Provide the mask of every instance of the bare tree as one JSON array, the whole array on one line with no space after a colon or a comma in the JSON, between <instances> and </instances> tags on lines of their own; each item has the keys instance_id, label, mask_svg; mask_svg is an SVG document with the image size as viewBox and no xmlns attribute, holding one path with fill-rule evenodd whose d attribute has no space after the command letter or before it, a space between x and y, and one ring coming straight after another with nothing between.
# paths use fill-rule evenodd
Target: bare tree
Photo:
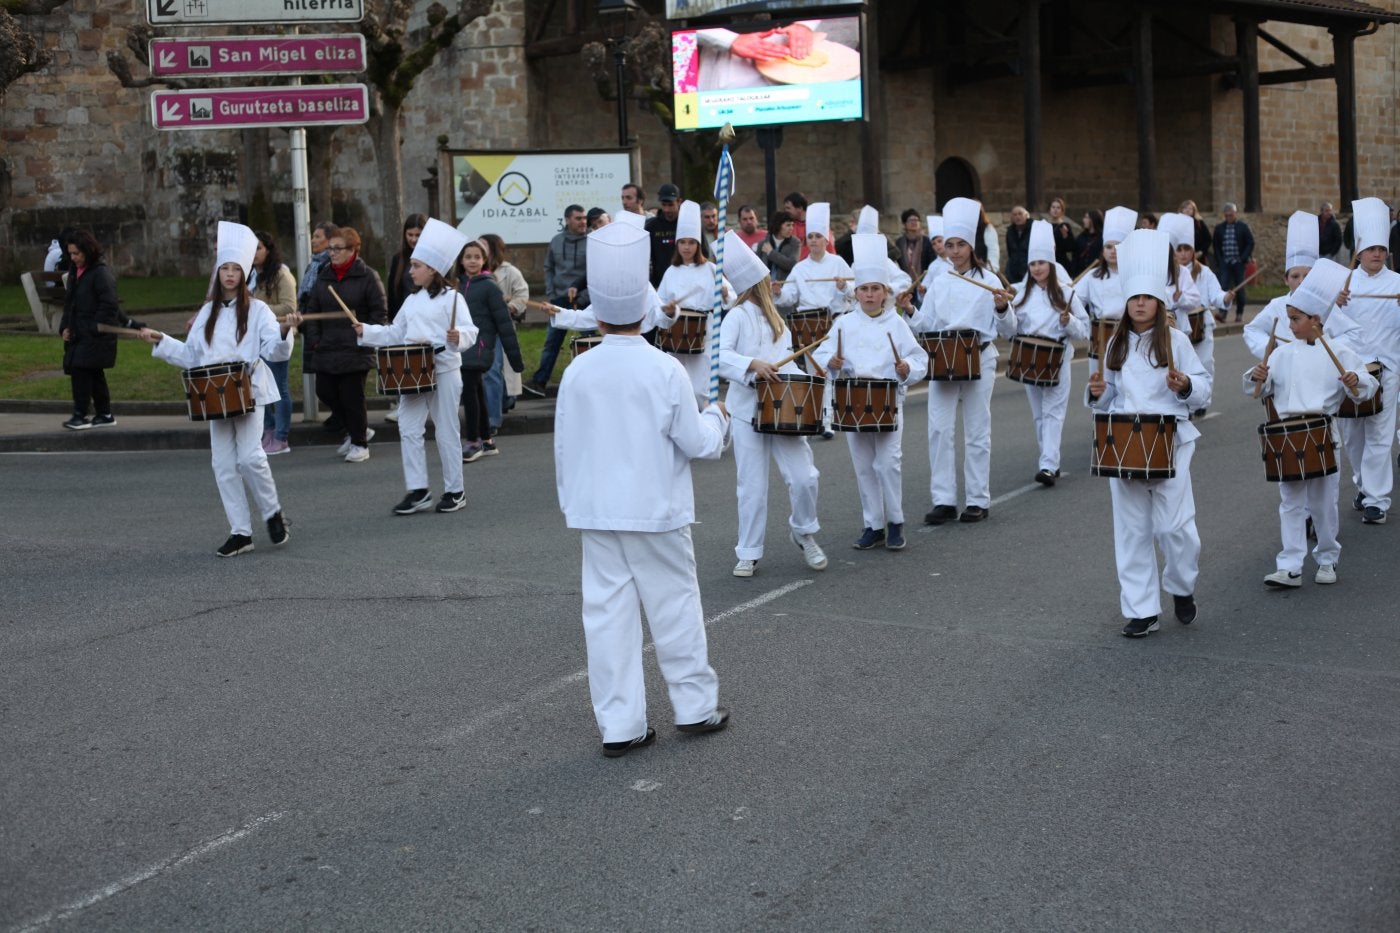
<instances>
[{"instance_id":1,"label":"bare tree","mask_svg":"<svg viewBox=\"0 0 1400 933\"><path fill-rule=\"evenodd\" d=\"M51 13L68 0L0 0L0 98L9 85L24 75L42 70L51 62L51 56L40 45L36 37L26 30L16 16L45 15Z\"/></svg>"}]
</instances>

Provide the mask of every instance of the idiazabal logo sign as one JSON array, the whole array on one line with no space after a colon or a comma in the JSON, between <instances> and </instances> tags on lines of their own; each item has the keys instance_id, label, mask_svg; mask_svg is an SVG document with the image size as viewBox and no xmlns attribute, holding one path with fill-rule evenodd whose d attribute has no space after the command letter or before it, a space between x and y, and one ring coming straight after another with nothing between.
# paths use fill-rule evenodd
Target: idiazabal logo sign
<instances>
[{"instance_id":1,"label":"idiazabal logo sign","mask_svg":"<svg viewBox=\"0 0 1400 933\"><path fill-rule=\"evenodd\" d=\"M498 196L501 202L510 206L519 206L530 200L532 191L531 185L528 177L518 171L511 171L501 176L496 185Z\"/></svg>"}]
</instances>

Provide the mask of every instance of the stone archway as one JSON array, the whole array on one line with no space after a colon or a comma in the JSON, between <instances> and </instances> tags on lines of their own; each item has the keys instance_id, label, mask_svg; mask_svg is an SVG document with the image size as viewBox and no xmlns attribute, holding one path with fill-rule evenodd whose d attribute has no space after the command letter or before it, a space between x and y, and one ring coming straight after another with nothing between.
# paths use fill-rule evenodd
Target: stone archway
<instances>
[{"instance_id":1,"label":"stone archway","mask_svg":"<svg viewBox=\"0 0 1400 933\"><path fill-rule=\"evenodd\" d=\"M957 197L964 197L980 200L980 186L976 171L968 161L958 157L949 157L938 165L935 175L935 198L937 209L940 213L948 201Z\"/></svg>"}]
</instances>

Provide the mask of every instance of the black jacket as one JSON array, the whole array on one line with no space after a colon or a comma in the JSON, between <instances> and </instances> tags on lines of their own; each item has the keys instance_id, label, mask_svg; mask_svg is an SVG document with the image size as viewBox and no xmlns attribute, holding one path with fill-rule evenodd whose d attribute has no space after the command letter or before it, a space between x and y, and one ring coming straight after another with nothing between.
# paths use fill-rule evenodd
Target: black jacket
<instances>
[{"instance_id":1,"label":"black jacket","mask_svg":"<svg viewBox=\"0 0 1400 933\"><path fill-rule=\"evenodd\" d=\"M500 288L489 273L483 272L470 277L463 274L459 279L460 291L464 296L474 324L478 329L477 352L463 350L463 369L489 369L494 356L496 341L500 339L505 358L518 373L525 370L516 331ZM484 361L485 365L470 365L474 359Z\"/></svg>"},{"instance_id":2,"label":"black jacket","mask_svg":"<svg viewBox=\"0 0 1400 933\"><path fill-rule=\"evenodd\" d=\"M314 371L329 374L365 372L376 367L376 354L374 348L360 347L349 319L343 316L340 305L330 293L331 287L362 323L383 324L387 322L386 294L379 275L357 257L339 282L330 263L322 267L307 302L307 313L336 312L340 317L304 322L301 327Z\"/></svg>"},{"instance_id":3,"label":"black jacket","mask_svg":"<svg viewBox=\"0 0 1400 933\"><path fill-rule=\"evenodd\" d=\"M1251 230L1243 220L1236 220L1236 243L1238 254L1238 262L1242 266L1248 263L1252 257L1254 246L1254 240ZM1222 267L1225 263L1223 247L1226 223L1222 222L1215 227L1213 239L1214 257L1217 264Z\"/></svg>"},{"instance_id":4,"label":"black jacket","mask_svg":"<svg viewBox=\"0 0 1400 933\"><path fill-rule=\"evenodd\" d=\"M1029 235L1033 221L1029 220L1023 225L1018 226L1014 223L1009 223L1006 234L1006 248L1005 275L1010 282L1017 283L1026 277L1028 269L1028 257Z\"/></svg>"},{"instance_id":5,"label":"black jacket","mask_svg":"<svg viewBox=\"0 0 1400 933\"><path fill-rule=\"evenodd\" d=\"M674 256L677 224L678 220L669 220L659 213L645 222L645 229L651 235L650 248L651 282L654 287L659 287L662 278L669 267Z\"/></svg>"},{"instance_id":6,"label":"black jacket","mask_svg":"<svg viewBox=\"0 0 1400 933\"><path fill-rule=\"evenodd\" d=\"M66 286L64 309L59 331L68 330L72 338L65 343L63 365L65 374L70 374L73 369L104 369L113 367L116 361L118 339L116 335L98 333L98 323L137 329L144 325L127 317L118 306L115 277L111 270L102 260L88 266L81 276L70 270Z\"/></svg>"}]
</instances>

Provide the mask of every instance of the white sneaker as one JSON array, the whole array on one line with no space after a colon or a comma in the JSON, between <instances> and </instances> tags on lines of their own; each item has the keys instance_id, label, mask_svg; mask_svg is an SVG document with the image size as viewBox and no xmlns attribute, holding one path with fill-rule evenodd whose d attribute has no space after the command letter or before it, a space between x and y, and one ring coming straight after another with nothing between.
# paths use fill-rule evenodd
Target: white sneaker
<instances>
[{"instance_id":1,"label":"white sneaker","mask_svg":"<svg viewBox=\"0 0 1400 933\"><path fill-rule=\"evenodd\" d=\"M376 433L373 428L366 428L366 436L367 442L373 439Z\"/></svg>"},{"instance_id":2,"label":"white sneaker","mask_svg":"<svg viewBox=\"0 0 1400 933\"><path fill-rule=\"evenodd\" d=\"M733 575L737 577L752 577L756 570L756 561L749 559L741 559L736 564L733 571Z\"/></svg>"},{"instance_id":3,"label":"white sneaker","mask_svg":"<svg viewBox=\"0 0 1400 933\"><path fill-rule=\"evenodd\" d=\"M349 453L353 445L352 440L349 435L346 435L336 451L336 454L343 457Z\"/></svg>"},{"instance_id":4,"label":"white sneaker","mask_svg":"<svg viewBox=\"0 0 1400 933\"><path fill-rule=\"evenodd\" d=\"M1265 576L1264 581L1268 586L1275 587L1287 587L1296 588L1301 586L1302 573L1294 573L1282 570L1278 570Z\"/></svg>"},{"instance_id":5,"label":"white sneaker","mask_svg":"<svg viewBox=\"0 0 1400 933\"><path fill-rule=\"evenodd\" d=\"M398 403L392 403L385 417L386 421L397 423L399 419Z\"/></svg>"},{"instance_id":6,"label":"white sneaker","mask_svg":"<svg viewBox=\"0 0 1400 933\"><path fill-rule=\"evenodd\" d=\"M808 567L814 570L822 570L827 567L828 561L823 549L816 543L812 535L799 535L794 532L790 532L790 538L803 552Z\"/></svg>"},{"instance_id":7,"label":"white sneaker","mask_svg":"<svg viewBox=\"0 0 1400 933\"><path fill-rule=\"evenodd\" d=\"M367 447L363 447L352 445L345 456L344 461L354 463L364 462L370 459L370 453Z\"/></svg>"},{"instance_id":8,"label":"white sneaker","mask_svg":"<svg viewBox=\"0 0 1400 933\"><path fill-rule=\"evenodd\" d=\"M1319 565L1315 577L1315 583L1325 585L1333 584L1337 582L1337 577L1335 565Z\"/></svg>"}]
</instances>

